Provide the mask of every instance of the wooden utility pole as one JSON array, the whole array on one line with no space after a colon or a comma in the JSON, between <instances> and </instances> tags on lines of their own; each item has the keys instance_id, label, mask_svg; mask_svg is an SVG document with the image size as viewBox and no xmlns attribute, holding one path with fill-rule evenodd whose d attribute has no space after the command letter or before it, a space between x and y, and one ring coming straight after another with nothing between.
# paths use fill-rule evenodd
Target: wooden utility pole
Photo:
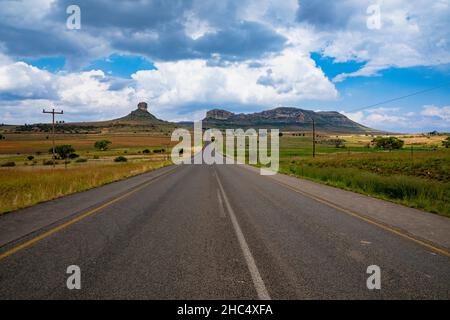
<instances>
[{"instance_id":1,"label":"wooden utility pole","mask_svg":"<svg viewBox=\"0 0 450 320\"><path fill-rule=\"evenodd\" d=\"M63 110L59 111L55 111L55 109L52 109L52 111L47 111L44 109L43 108L43 113L50 114L52 114L52 144L53 162L53 167L55 167L55 162L56 158L55 153L55 114L63 114Z\"/></svg>"},{"instance_id":2,"label":"wooden utility pole","mask_svg":"<svg viewBox=\"0 0 450 320\"><path fill-rule=\"evenodd\" d=\"M313 118L312 120L312 134L313 140L312 138L313 150L313 158L315 158L315 155L316 151L315 153L316 148L315 147L316 141L315 126L315 122Z\"/></svg>"}]
</instances>

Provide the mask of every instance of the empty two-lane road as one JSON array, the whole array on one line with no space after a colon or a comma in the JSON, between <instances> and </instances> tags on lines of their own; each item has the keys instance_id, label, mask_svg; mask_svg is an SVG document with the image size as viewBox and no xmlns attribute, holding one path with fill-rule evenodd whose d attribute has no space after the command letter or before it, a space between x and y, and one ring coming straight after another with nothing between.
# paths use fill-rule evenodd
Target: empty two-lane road
<instances>
[{"instance_id":1,"label":"empty two-lane road","mask_svg":"<svg viewBox=\"0 0 450 320\"><path fill-rule=\"evenodd\" d=\"M52 205L40 205L23 212L17 212L0 218L0 229L13 238L5 240L0 249L0 299L97 299L101 298L154 299L324 299L432 298L448 299L450 295L450 257L410 239L355 217L282 185L273 180L236 165L183 165L160 170L162 176L141 181L125 191L109 197L102 195L111 186L89 191L79 196L92 201L87 209L72 213L70 197L55 200ZM81 268L81 290L70 290L66 287L67 269L72 264ZM52 210L68 211L65 217L26 232L20 229L30 225L28 217L35 219L57 216ZM365 282L369 276L366 271L371 264L381 268L381 290L369 290ZM121 188L129 182L121 182Z\"/></svg>"}]
</instances>

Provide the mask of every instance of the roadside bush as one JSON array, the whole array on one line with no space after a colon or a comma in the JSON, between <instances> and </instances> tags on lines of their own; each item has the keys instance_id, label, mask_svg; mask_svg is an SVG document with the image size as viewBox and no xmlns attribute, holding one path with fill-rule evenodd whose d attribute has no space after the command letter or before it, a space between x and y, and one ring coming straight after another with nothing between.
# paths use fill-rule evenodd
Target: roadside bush
<instances>
[{"instance_id":1,"label":"roadside bush","mask_svg":"<svg viewBox=\"0 0 450 320\"><path fill-rule=\"evenodd\" d=\"M83 163L89 161L85 158L79 158L74 161L77 163Z\"/></svg>"},{"instance_id":2,"label":"roadside bush","mask_svg":"<svg viewBox=\"0 0 450 320\"><path fill-rule=\"evenodd\" d=\"M15 166L15 162L13 161L8 161L10 162L6 162L2 164L1 163L1 167L13 167Z\"/></svg>"},{"instance_id":3,"label":"roadside bush","mask_svg":"<svg viewBox=\"0 0 450 320\"><path fill-rule=\"evenodd\" d=\"M74 153L73 153L69 155L69 159L75 159L80 157L78 154Z\"/></svg>"},{"instance_id":4,"label":"roadside bush","mask_svg":"<svg viewBox=\"0 0 450 320\"><path fill-rule=\"evenodd\" d=\"M123 156L119 156L115 158L114 161L117 162L126 162L129 160L125 157Z\"/></svg>"},{"instance_id":5,"label":"roadside bush","mask_svg":"<svg viewBox=\"0 0 450 320\"><path fill-rule=\"evenodd\" d=\"M2 134L0 134L0 140L6 139L6 137Z\"/></svg>"},{"instance_id":6,"label":"roadside bush","mask_svg":"<svg viewBox=\"0 0 450 320\"><path fill-rule=\"evenodd\" d=\"M151 153L150 152L150 150L148 149L146 149L142 151L142 153L147 154Z\"/></svg>"},{"instance_id":7,"label":"roadside bush","mask_svg":"<svg viewBox=\"0 0 450 320\"><path fill-rule=\"evenodd\" d=\"M94 155L93 158L93 159L97 159L95 160L99 159L99 156L98 155Z\"/></svg>"},{"instance_id":8,"label":"roadside bush","mask_svg":"<svg viewBox=\"0 0 450 320\"><path fill-rule=\"evenodd\" d=\"M27 160L32 161L34 158L34 156L30 155L28 157L27 155Z\"/></svg>"}]
</instances>

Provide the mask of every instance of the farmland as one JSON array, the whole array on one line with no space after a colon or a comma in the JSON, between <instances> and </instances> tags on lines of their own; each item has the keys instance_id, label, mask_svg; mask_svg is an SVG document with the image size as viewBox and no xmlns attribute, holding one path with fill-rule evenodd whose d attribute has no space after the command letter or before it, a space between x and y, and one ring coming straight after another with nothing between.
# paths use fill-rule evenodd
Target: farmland
<instances>
[{"instance_id":1,"label":"farmland","mask_svg":"<svg viewBox=\"0 0 450 320\"><path fill-rule=\"evenodd\" d=\"M52 165L52 155L48 152L52 145L51 137L45 134L35 133L31 134L6 134L6 139L0 141L0 165L15 164L10 167L0 167L1 182L0 187L0 214L29 206L45 201L76 192L82 191L158 168L170 164L169 155L172 144L169 137L164 135L137 133L119 134L62 134L56 135L55 145L69 144L74 148L78 157L74 159L58 160L54 169ZM107 150L101 151L94 148L94 143L99 140L110 140L111 144ZM119 156L125 157L127 162L118 162L114 161Z\"/></svg>"}]
</instances>

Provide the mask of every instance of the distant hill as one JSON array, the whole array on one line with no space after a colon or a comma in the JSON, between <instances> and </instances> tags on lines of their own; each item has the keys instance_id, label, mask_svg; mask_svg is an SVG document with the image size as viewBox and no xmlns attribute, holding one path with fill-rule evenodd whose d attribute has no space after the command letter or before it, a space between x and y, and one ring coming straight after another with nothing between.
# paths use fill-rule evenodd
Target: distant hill
<instances>
[{"instance_id":1,"label":"distant hill","mask_svg":"<svg viewBox=\"0 0 450 320\"><path fill-rule=\"evenodd\" d=\"M140 102L135 110L126 116L112 120L91 122L82 122L58 123L56 127L56 131L61 132L96 132L104 130L115 131L128 131L132 130L147 131L166 131L174 129L178 125L173 123L158 119L148 111L147 103L143 102ZM47 132L51 131L51 124L34 124L32 125L18 126L14 129L17 131L28 131Z\"/></svg>"},{"instance_id":2,"label":"distant hill","mask_svg":"<svg viewBox=\"0 0 450 320\"><path fill-rule=\"evenodd\" d=\"M135 110L126 116L116 119L104 121L96 122L89 122L71 123L71 125L86 125L100 127L123 126L162 126L173 125L172 123L159 119L149 112L148 111L148 105L144 102L140 102Z\"/></svg>"},{"instance_id":3,"label":"distant hill","mask_svg":"<svg viewBox=\"0 0 450 320\"><path fill-rule=\"evenodd\" d=\"M303 130L311 130L313 118L318 131L334 133L369 133L380 134L381 132L364 126L351 120L344 115L334 111L318 112L296 108L286 107L280 107L274 109L256 113L246 114L241 113L237 114L224 110L216 109L208 111L203 122L203 128L210 128L278 128L282 130L290 130L294 131ZM192 127L193 122L186 121L175 123L165 121L157 118L148 111L147 103L141 102L134 111L123 117L107 121L87 122L58 123L56 127L56 132L79 133L109 131L142 131L169 132L178 127ZM31 132L51 132L51 124L45 124L35 124L19 126L18 125L8 131Z\"/></svg>"},{"instance_id":4,"label":"distant hill","mask_svg":"<svg viewBox=\"0 0 450 320\"><path fill-rule=\"evenodd\" d=\"M287 107L279 107L274 109L250 114L236 114L225 110L217 109L208 111L203 122L203 127L208 128L214 127L221 128L244 128L248 127L261 128L279 128L285 130L310 130L312 125L313 118L317 130L321 131L341 133L374 133L379 131L369 128L351 120L341 113L333 111L314 112L314 111L297 108Z\"/></svg>"}]
</instances>

